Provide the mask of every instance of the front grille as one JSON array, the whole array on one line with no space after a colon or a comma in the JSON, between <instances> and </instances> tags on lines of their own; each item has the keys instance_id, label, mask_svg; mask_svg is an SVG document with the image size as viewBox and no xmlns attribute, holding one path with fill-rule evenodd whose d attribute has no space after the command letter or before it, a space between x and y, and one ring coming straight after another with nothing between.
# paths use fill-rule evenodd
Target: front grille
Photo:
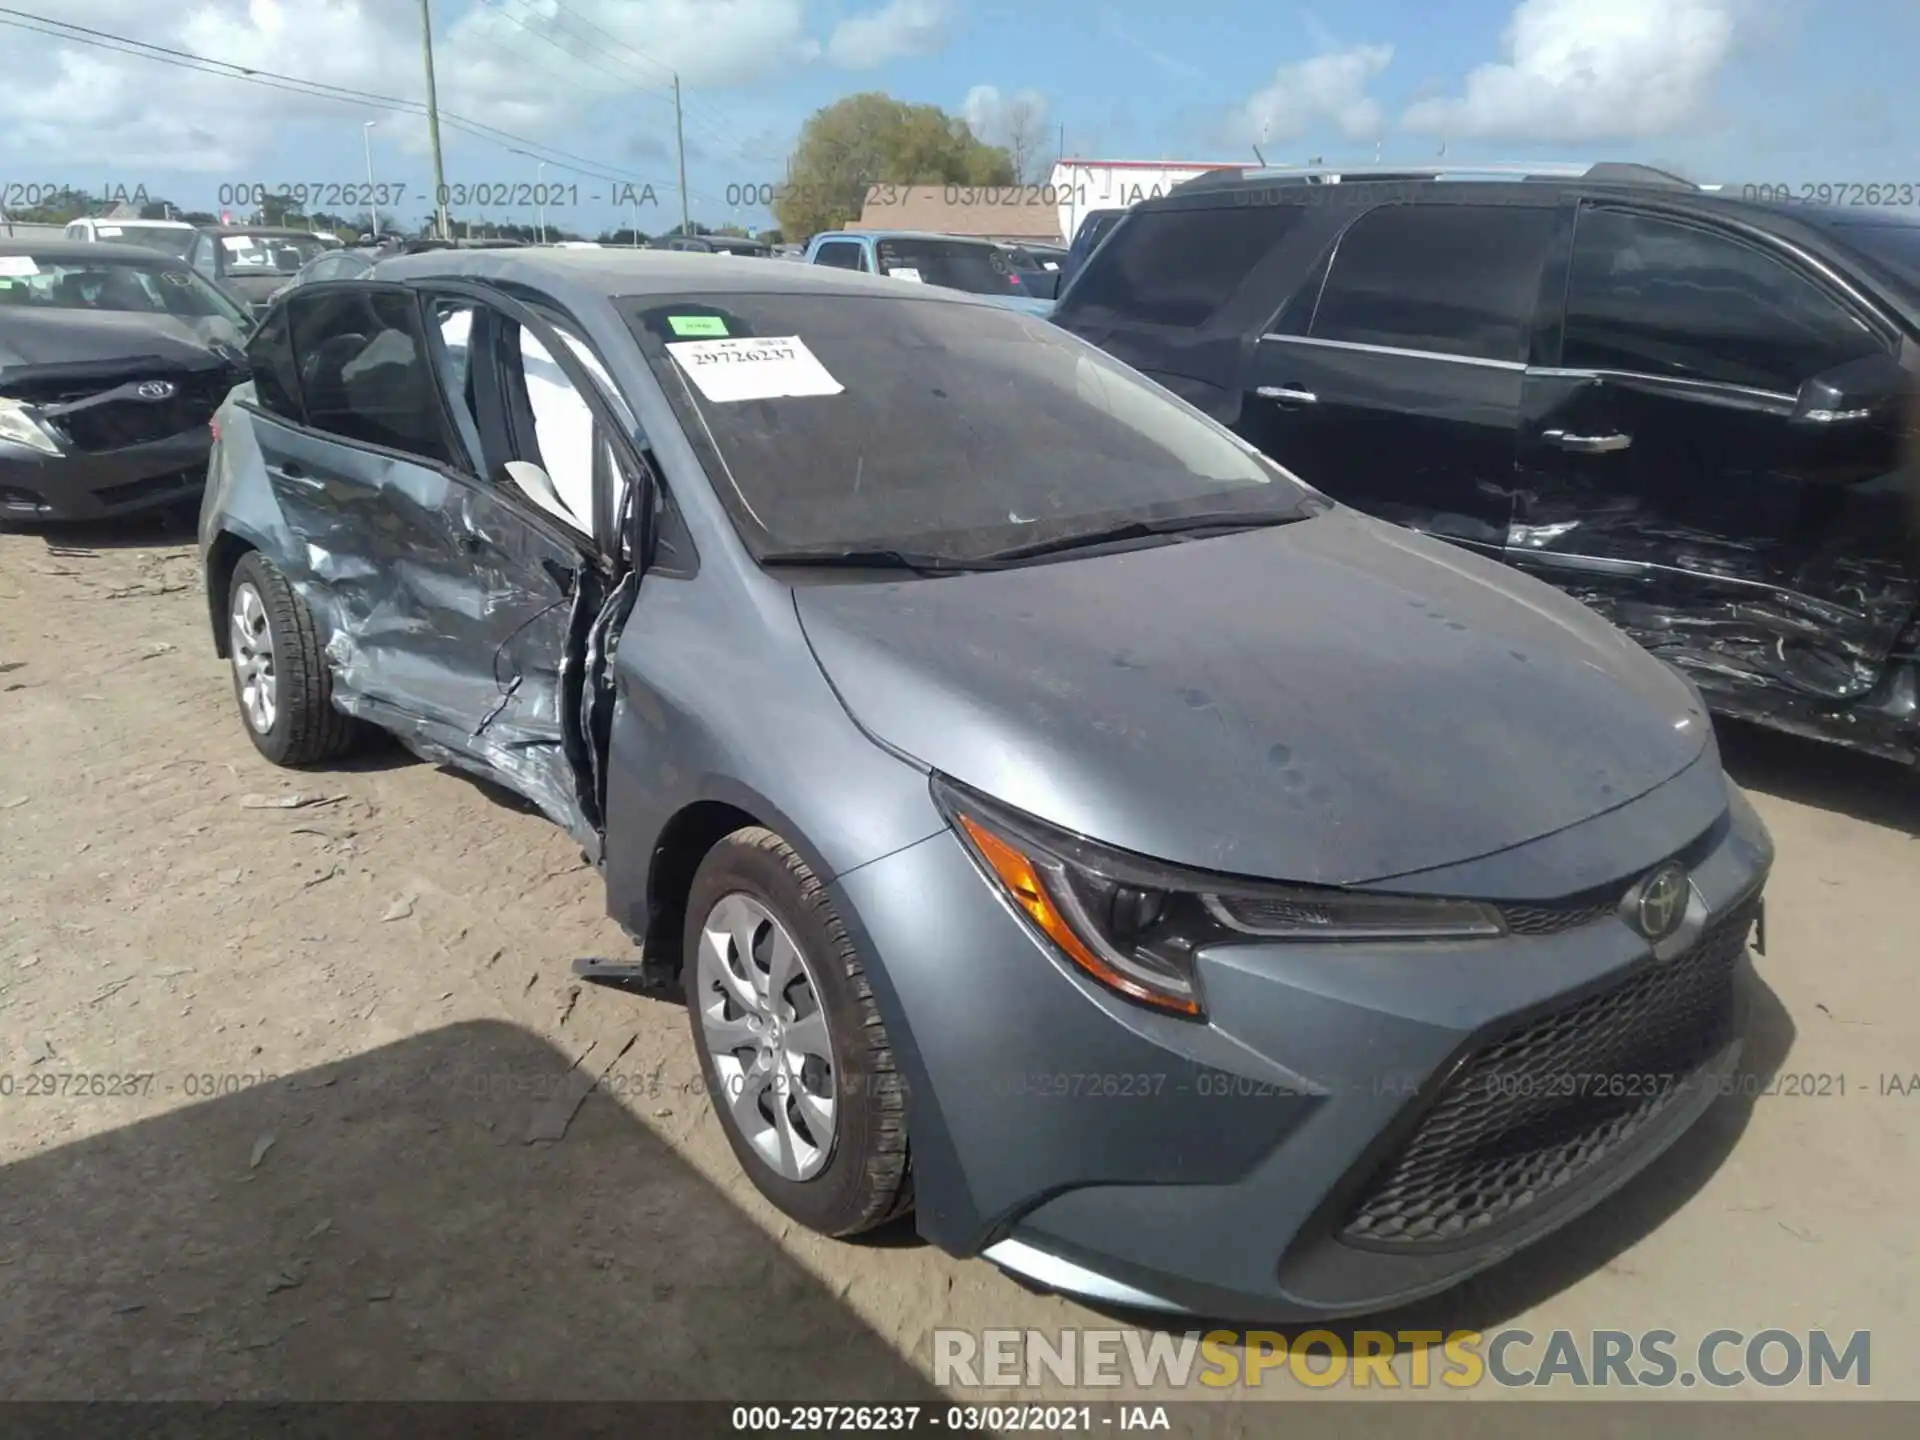
<instances>
[{"instance_id":1,"label":"front grille","mask_svg":"<svg viewBox=\"0 0 1920 1440\"><path fill-rule=\"evenodd\" d=\"M185 372L158 368L111 379L66 382L58 388L19 397L42 408L45 420L66 438L65 450L75 453L103 452L159 441L207 425L219 405L242 376L225 367L208 370ZM121 399L62 414L44 415L45 409L84 400L115 388L118 384L146 379L165 380L177 386L175 393L163 400Z\"/></svg>"},{"instance_id":2,"label":"front grille","mask_svg":"<svg viewBox=\"0 0 1920 1440\"><path fill-rule=\"evenodd\" d=\"M1750 900L1709 927L1691 949L1668 962L1648 961L1622 982L1520 1026L1476 1051L1449 1077L1406 1145L1367 1188L1340 1234L1343 1240L1370 1248L1398 1250L1453 1244L1501 1225L1578 1180L1625 1146L1683 1093L1683 1083L1728 1042L1735 1009L1734 977L1759 902Z\"/></svg>"},{"instance_id":3,"label":"front grille","mask_svg":"<svg viewBox=\"0 0 1920 1440\"><path fill-rule=\"evenodd\" d=\"M1550 904L1506 904L1499 907L1508 930L1516 935L1539 936L1555 934L1593 924L1616 913L1626 887L1617 887L1605 892L1597 892Z\"/></svg>"}]
</instances>

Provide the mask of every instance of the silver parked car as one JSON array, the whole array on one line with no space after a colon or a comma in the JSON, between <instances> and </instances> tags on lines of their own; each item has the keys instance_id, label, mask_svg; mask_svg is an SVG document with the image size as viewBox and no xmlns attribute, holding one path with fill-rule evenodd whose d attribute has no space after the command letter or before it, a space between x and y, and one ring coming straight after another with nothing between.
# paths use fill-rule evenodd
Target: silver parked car
<instances>
[{"instance_id":1,"label":"silver parked car","mask_svg":"<svg viewBox=\"0 0 1920 1440\"><path fill-rule=\"evenodd\" d=\"M1681 676L1547 584L1340 507L1139 374L1042 320L956 291L832 269L643 250L418 253L277 300L251 342L253 378L222 407L201 527L209 614L252 743L282 765L322 765L378 726L433 761L486 776L530 799L584 847L652 975L680 986L711 1098L744 1171L775 1206L822 1233L850 1236L912 1209L928 1241L1102 1300L1260 1318L1368 1313L1449 1286L1557 1229L1640 1171L1710 1104L1740 1053L1746 954L1772 858L1767 832L1723 770L1698 694Z\"/></svg>"}]
</instances>

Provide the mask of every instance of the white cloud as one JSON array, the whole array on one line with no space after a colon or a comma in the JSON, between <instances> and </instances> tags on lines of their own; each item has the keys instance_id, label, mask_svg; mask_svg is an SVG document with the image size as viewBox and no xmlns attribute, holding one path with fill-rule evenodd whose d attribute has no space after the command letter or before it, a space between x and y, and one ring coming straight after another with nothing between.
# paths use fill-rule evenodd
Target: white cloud
<instances>
[{"instance_id":1,"label":"white cloud","mask_svg":"<svg viewBox=\"0 0 1920 1440\"><path fill-rule=\"evenodd\" d=\"M993 85L977 85L969 89L958 110L976 136L990 143L1004 143L1012 129L1036 131L1044 127L1050 107L1047 97L1035 90L1027 88L1007 96Z\"/></svg>"},{"instance_id":2,"label":"white cloud","mask_svg":"<svg viewBox=\"0 0 1920 1440\"><path fill-rule=\"evenodd\" d=\"M836 26L825 47L825 55L831 64L848 69L872 69L896 59L924 56L936 52L946 41L950 16L948 0L892 0L880 9L850 17Z\"/></svg>"},{"instance_id":3,"label":"white cloud","mask_svg":"<svg viewBox=\"0 0 1920 1440\"><path fill-rule=\"evenodd\" d=\"M1222 138L1226 143L1240 145L1291 141L1322 124L1331 124L1350 140L1376 139L1385 127L1384 111L1367 92L1372 82L1387 69L1393 58L1393 46L1362 45L1279 66L1271 80L1232 115Z\"/></svg>"},{"instance_id":4,"label":"white cloud","mask_svg":"<svg viewBox=\"0 0 1920 1440\"><path fill-rule=\"evenodd\" d=\"M1741 0L1521 0L1502 39L1507 59L1472 70L1460 96L1425 100L1410 106L1401 122L1406 129L1445 136L1567 142L1650 137L1675 131L1699 113L1734 46L1744 6Z\"/></svg>"},{"instance_id":5,"label":"white cloud","mask_svg":"<svg viewBox=\"0 0 1920 1440\"><path fill-rule=\"evenodd\" d=\"M687 91L687 138L716 153L742 144L737 105L716 97L808 63L871 66L896 55L926 53L944 41L945 0L902 0L842 22L826 43L808 33L807 0L568 0L564 7L551 0L436 0L434 41L439 98L443 111L589 156L603 153L593 139L562 138L596 106L617 105L621 135L650 131L672 138L671 75L677 71ZM318 98L124 55L79 41L0 27L0 49L7 57L0 93L0 172L82 182L94 166L126 173L191 171L236 179L286 180L288 128L302 125L356 129L362 119L379 118L376 142L421 154L427 139L423 118L365 103ZM154 7L145 0L63 0L37 8L63 21L263 71L416 102L424 95L417 5L393 0L199 0L187 7ZM460 155L463 173L524 163L443 124L451 179Z\"/></svg>"}]
</instances>

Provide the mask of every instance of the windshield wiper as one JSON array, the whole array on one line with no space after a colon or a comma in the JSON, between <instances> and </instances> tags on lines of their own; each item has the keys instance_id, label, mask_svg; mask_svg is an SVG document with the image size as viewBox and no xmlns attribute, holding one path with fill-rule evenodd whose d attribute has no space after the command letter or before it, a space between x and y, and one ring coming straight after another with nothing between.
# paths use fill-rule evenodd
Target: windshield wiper
<instances>
[{"instance_id":1,"label":"windshield wiper","mask_svg":"<svg viewBox=\"0 0 1920 1440\"><path fill-rule=\"evenodd\" d=\"M1222 532L1279 526L1308 518L1309 513L1219 512L1152 520L1131 520L1105 528L1036 542L993 552L974 563L989 566L1105 545L1205 530Z\"/></svg>"},{"instance_id":2,"label":"windshield wiper","mask_svg":"<svg viewBox=\"0 0 1920 1440\"><path fill-rule=\"evenodd\" d=\"M922 574L964 573L995 567L989 563L896 549L845 549L841 550L812 550L768 553L759 557L760 563L767 566L804 566L853 569L865 568L910 570Z\"/></svg>"}]
</instances>

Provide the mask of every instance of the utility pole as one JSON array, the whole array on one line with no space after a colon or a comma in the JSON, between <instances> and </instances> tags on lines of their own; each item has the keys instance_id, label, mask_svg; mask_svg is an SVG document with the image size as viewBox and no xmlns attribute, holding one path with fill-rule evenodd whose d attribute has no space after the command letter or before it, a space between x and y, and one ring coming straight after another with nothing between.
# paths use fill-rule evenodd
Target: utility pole
<instances>
[{"instance_id":1,"label":"utility pole","mask_svg":"<svg viewBox=\"0 0 1920 1440\"><path fill-rule=\"evenodd\" d=\"M688 205L680 81L677 72L673 76L674 98L676 117L676 140L678 163L678 178L682 215L680 232L683 237L691 235Z\"/></svg>"},{"instance_id":2,"label":"utility pole","mask_svg":"<svg viewBox=\"0 0 1920 1440\"><path fill-rule=\"evenodd\" d=\"M427 108L434 173L435 197L436 237L443 239L450 238L445 199L446 191L444 176L431 36L430 0L420 0L427 93Z\"/></svg>"}]
</instances>

